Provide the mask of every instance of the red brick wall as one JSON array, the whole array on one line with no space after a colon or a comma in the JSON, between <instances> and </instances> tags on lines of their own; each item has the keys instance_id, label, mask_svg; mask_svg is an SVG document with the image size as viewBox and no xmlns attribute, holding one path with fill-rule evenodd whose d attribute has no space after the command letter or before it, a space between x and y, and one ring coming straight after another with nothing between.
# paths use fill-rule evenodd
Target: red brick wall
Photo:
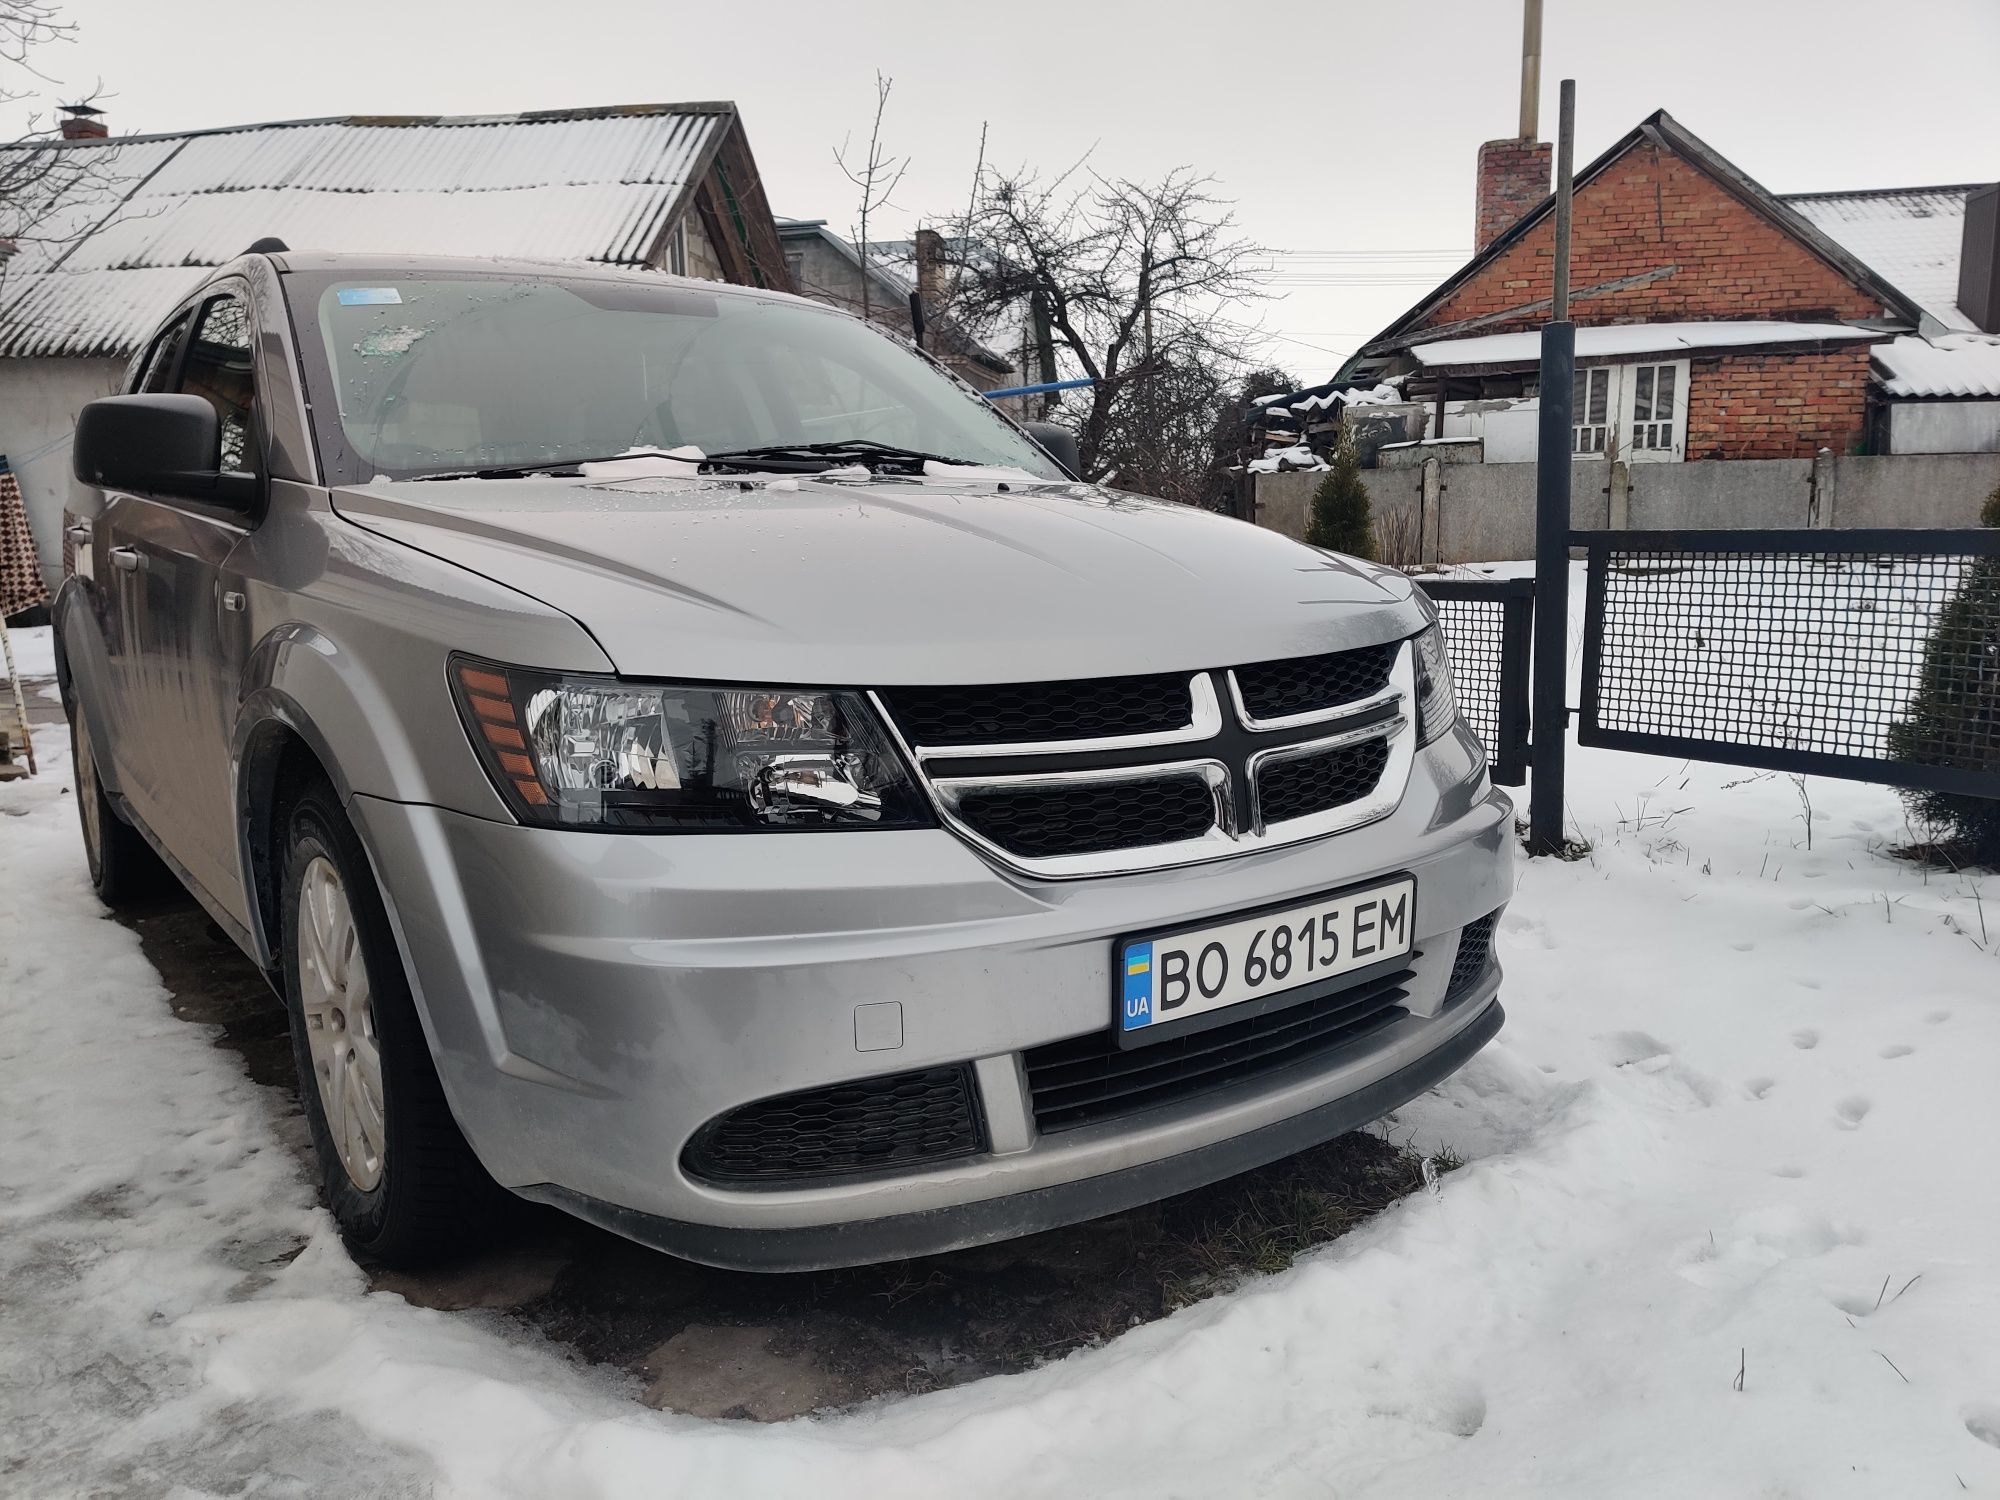
<instances>
[{"instance_id":1,"label":"red brick wall","mask_svg":"<svg viewBox=\"0 0 2000 1500\"><path fill-rule=\"evenodd\" d=\"M1882 314L1880 303L1672 151L1641 143L1578 190L1573 212L1571 317L1581 326L1627 323L1763 319L1839 322ZM1737 355L1692 366L1687 458L1810 457L1821 445L1846 454L1860 438L1865 424L1869 363L1865 345L1827 353ZM1435 327L1507 312L1553 296L1553 219L1550 215L1425 317L1420 326ZM1469 329L1481 334L1536 328L1549 316L1546 305ZM1647 276L1643 283L1596 295L1583 295L1596 285Z\"/></svg>"},{"instance_id":2,"label":"red brick wall","mask_svg":"<svg viewBox=\"0 0 2000 1500\"><path fill-rule=\"evenodd\" d=\"M1811 458L1822 446L1842 455L1853 451L1863 435L1869 374L1869 351L1866 345L1829 351L1792 354L1748 353L1692 363L1685 451L1687 460L1712 459Z\"/></svg>"},{"instance_id":3,"label":"red brick wall","mask_svg":"<svg viewBox=\"0 0 2000 1500\"><path fill-rule=\"evenodd\" d=\"M1535 140L1509 139L1486 142L1480 147L1477 162L1475 247L1482 250L1534 208L1551 193L1553 145Z\"/></svg>"},{"instance_id":4,"label":"red brick wall","mask_svg":"<svg viewBox=\"0 0 2000 1500\"><path fill-rule=\"evenodd\" d=\"M1595 285L1678 266L1677 272L1636 287L1573 301L1571 311L1578 324L1811 316L1837 319L1879 315L1884 309L1818 258L1676 155L1642 143L1578 191L1574 209L1571 280L1573 298ZM1430 327L1497 313L1553 295L1553 215L1422 320ZM1547 316L1545 308L1480 327L1482 333L1537 327Z\"/></svg>"}]
</instances>

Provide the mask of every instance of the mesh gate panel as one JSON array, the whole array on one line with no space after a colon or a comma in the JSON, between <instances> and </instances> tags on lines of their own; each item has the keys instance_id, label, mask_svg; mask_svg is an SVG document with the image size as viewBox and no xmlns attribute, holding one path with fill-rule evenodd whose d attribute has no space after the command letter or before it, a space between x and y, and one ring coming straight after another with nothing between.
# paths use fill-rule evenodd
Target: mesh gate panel
<instances>
[{"instance_id":1,"label":"mesh gate panel","mask_svg":"<svg viewBox=\"0 0 2000 1500\"><path fill-rule=\"evenodd\" d=\"M1590 534L1583 742L1692 753L1741 763L1927 785L1939 775L1969 791L1981 777L2000 795L2000 533L1907 531L1896 533L1703 533L1658 536Z\"/></svg>"},{"instance_id":2,"label":"mesh gate panel","mask_svg":"<svg viewBox=\"0 0 2000 1500\"><path fill-rule=\"evenodd\" d=\"M1499 743L1505 604L1499 599L1442 598L1434 601L1449 655L1461 714L1490 751Z\"/></svg>"},{"instance_id":3,"label":"mesh gate panel","mask_svg":"<svg viewBox=\"0 0 2000 1500\"><path fill-rule=\"evenodd\" d=\"M1532 627L1533 583L1530 579L1437 579L1428 577L1417 580L1435 606L1451 663L1460 715L1488 749L1495 781L1516 785L1525 779L1528 733L1529 653Z\"/></svg>"}]
</instances>

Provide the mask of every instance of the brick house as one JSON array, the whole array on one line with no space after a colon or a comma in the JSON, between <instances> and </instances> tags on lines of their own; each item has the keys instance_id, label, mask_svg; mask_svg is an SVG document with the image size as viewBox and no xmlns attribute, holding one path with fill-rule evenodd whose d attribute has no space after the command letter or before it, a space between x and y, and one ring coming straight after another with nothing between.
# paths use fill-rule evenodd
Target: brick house
<instances>
[{"instance_id":1,"label":"brick house","mask_svg":"<svg viewBox=\"0 0 2000 1500\"><path fill-rule=\"evenodd\" d=\"M2000 451L2000 301L1947 282L1993 280L1995 224L1976 187L1778 198L1664 113L1656 111L1575 175L1570 314L1578 326L1572 453L1578 458L1643 463L1714 459L1787 459L1926 448L1922 433L1950 432L1957 447ZM1532 460L1538 414L1538 328L1549 317L1553 280L1553 200L1549 195L1550 147L1536 140L1492 142L1480 150L1475 258L1362 348L1335 383L1363 387L1398 380L1417 431L1459 445L1458 461ZM1945 421L1896 421L1892 406L1953 402Z\"/></svg>"}]
</instances>

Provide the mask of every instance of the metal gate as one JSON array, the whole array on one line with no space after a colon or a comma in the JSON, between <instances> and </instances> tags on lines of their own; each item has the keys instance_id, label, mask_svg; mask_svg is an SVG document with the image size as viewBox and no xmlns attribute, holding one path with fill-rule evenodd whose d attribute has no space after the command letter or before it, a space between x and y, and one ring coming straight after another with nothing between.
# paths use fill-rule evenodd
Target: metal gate
<instances>
[{"instance_id":1,"label":"metal gate","mask_svg":"<svg viewBox=\"0 0 2000 1500\"><path fill-rule=\"evenodd\" d=\"M1488 748L1492 779L1499 784L1520 785L1526 780L1529 748L1529 671L1535 581L1527 578L1500 580L1451 580L1423 577L1415 580L1435 604L1451 661L1461 714Z\"/></svg>"},{"instance_id":2,"label":"metal gate","mask_svg":"<svg viewBox=\"0 0 2000 1500\"><path fill-rule=\"evenodd\" d=\"M1587 552L1579 744L2000 798L2000 530L1572 532L1569 541Z\"/></svg>"}]
</instances>

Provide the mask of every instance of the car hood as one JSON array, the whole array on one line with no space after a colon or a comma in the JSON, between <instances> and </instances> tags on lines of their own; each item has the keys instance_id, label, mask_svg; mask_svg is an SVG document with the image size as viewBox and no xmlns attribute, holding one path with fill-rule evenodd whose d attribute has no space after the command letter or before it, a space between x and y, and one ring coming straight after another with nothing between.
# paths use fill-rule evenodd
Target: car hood
<instances>
[{"instance_id":1,"label":"car hood","mask_svg":"<svg viewBox=\"0 0 2000 1500\"><path fill-rule=\"evenodd\" d=\"M546 478L375 483L335 491L334 508L350 522L501 582L579 620L623 674L858 687L1020 681L1216 667L1378 643L1415 632L1423 618L1403 575L1316 551L1269 530L1189 508L1078 484L946 480L662 478L609 482Z\"/></svg>"}]
</instances>

